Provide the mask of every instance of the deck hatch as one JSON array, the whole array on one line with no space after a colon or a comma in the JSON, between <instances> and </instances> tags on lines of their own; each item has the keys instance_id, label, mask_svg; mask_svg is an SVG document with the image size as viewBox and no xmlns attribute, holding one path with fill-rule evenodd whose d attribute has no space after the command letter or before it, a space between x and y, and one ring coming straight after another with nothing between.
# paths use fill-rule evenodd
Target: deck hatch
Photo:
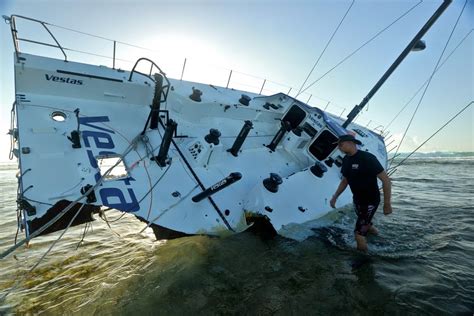
<instances>
[{"instance_id":1,"label":"deck hatch","mask_svg":"<svg viewBox=\"0 0 474 316\"><path fill-rule=\"evenodd\" d=\"M129 177L128 172L123 160L119 161L122 157L118 156L100 156L96 157L101 176L104 176L104 181L112 180L116 180L125 178ZM113 167L111 171L106 175L107 170L111 168Z\"/></svg>"}]
</instances>

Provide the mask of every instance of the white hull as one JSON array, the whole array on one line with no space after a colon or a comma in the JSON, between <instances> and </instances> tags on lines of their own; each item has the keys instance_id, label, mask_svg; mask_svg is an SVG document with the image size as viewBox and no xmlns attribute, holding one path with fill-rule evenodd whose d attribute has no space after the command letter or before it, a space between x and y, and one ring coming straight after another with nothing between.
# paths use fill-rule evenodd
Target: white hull
<instances>
[{"instance_id":1,"label":"white hull","mask_svg":"<svg viewBox=\"0 0 474 316\"><path fill-rule=\"evenodd\" d=\"M97 161L105 157L122 157L127 175L118 179L105 180L94 189L95 201L89 201L83 209L85 213L98 211L94 206L107 206L130 213L160 229L176 233L217 235L241 232L251 224L252 218L261 216L267 219L277 233L284 234L284 225L305 223L319 218L331 211L329 201L341 178L340 167L335 163L325 164L329 157L335 160L344 156L335 146L329 146L326 142L346 132L340 125L343 121L318 109L310 107L284 94L265 96L202 84L170 79L171 88L166 103L161 104L161 110L168 110L169 118L177 123L177 132L170 147L166 166L161 167L151 158L158 155L164 132L163 126L145 131L147 141L139 137L149 116L155 85L151 78L135 73L129 82L130 72L24 54L20 54L20 61L15 63L18 156L21 170L20 195L29 205L22 210L23 225L28 235L61 211L66 205L82 196L81 189L96 185L101 176ZM364 144L361 149L373 153L385 168L387 163L387 153L381 136L352 122L347 128L348 132L356 130L356 136ZM242 175L241 180L198 202L193 202L192 197L236 171ZM272 152L267 146L281 128L281 118L288 118L298 125L300 130L287 132ZM251 121L253 126L236 157L227 151L233 144L245 121ZM262 183L271 173L279 174L283 180L276 193L270 192ZM78 127L75 109L79 109L80 148L73 148L68 136ZM221 134L218 145L208 143L205 138L211 128L218 129ZM316 176L309 168L318 163L328 168L321 178ZM340 206L351 203L351 192L347 190L339 199ZM201 102L190 100L193 87L202 91ZM248 106L239 103L242 93L251 98ZM74 225L91 219L89 215L79 216ZM64 114L65 120L60 122L52 119L53 112L56 117ZM303 110L305 115L302 121L294 117ZM122 155L135 140L133 149Z\"/></svg>"}]
</instances>

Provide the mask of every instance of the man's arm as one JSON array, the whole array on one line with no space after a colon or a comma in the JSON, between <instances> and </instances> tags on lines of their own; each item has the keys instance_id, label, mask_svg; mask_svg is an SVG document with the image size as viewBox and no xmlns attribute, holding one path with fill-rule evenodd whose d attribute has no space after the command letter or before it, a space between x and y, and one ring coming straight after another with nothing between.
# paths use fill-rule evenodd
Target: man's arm
<instances>
[{"instance_id":1,"label":"man's arm","mask_svg":"<svg viewBox=\"0 0 474 316\"><path fill-rule=\"evenodd\" d=\"M386 172L384 171L383 171L376 175L382 182L382 186L384 198L384 214L387 215L392 213L391 198L391 181Z\"/></svg>"},{"instance_id":2,"label":"man's arm","mask_svg":"<svg viewBox=\"0 0 474 316\"><path fill-rule=\"evenodd\" d=\"M335 205L335 204L338 197L346 188L348 184L347 179L344 177L343 177L335 193L332 197L330 201L330 206L333 208L337 207Z\"/></svg>"}]
</instances>

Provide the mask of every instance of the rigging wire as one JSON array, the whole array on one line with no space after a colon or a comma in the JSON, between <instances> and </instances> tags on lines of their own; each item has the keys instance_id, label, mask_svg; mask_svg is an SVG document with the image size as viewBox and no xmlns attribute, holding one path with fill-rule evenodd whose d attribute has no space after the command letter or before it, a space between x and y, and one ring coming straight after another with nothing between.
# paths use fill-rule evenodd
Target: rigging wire
<instances>
[{"instance_id":1,"label":"rigging wire","mask_svg":"<svg viewBox=\"0 0 474 316\"><path fill-rule=\"evenodd\" d=\"M391 175L395 172L398 167L402 165L405 161L417 151L425 144L431 139L439 132L443 129L470 106L474 103L474 101L470 101L466 106L459 111L450 119L443 125L434 133L413 151L399 163L396 166L389 168L389 175Z\"/></svg>"},{"instance_id":2,"label":"rigging wire","mask_svg":"<svg viewBox=\"0 0 474 316\"><path fill-rule=\"evenodd\" d=\"M51 245L38 261L32 268L30 268L29 272L32 272L41 262L46 256L54 247L56 244L64 235L70 227L76 218L82 210L82 209L86 204L83 203L80 207L76 213L72 218L65 229L64 229L60 235Z\"/></svg>"},{"instance_id":3,"label":"rigging wire","mask_svg":"<svg viewBox=\"0 0 474 316\"><path fill-rule=\"evenodd\" d=\"M171 164L168 165L168 166L158 179L150 188L143 196L138 203L139 204L152 192L155 187L163 178L171 167ZM150 211L149 210L147 217L148 215L147 220L150 215ZM150 209L151 211L151 208Z\"/></svg>"},{"instance_id":4,"label":"rigging wire","mask_svg":"<svg viewBox=\"0 0 474 316\"><path fill-rule=\"evenodd\" d=\"M85 239L87 233L88 233L90 227L90 231L93 232L93 229L92 222L87 222L86 221L85 226L83 233L81 234L82 236L79 242L77 243L76 250L82 245Z\"/></svg>"},{"instance_id":5,"label":"rigging wire","mask_svg":"<svg viewBox=\"0 0 474 316\"><path fill-rule=\"evenodd\" d=\"M114 210L112 209L114 208L108 207L99 212L99 216L104 222L108 223L112 223L120 221L127 213L128 212L121 211L122 213L118 218L110 220L105 216L105 212L110 210Z\"/></svg>"},{"instance_id":6,"label":"rigging wire","mask_svg":"<svg viewBox=\"0 0 474 316\"><path fill-rule=\"evenodd\" d=\"M82 210L82 208L87 204L82 204L78 210L69 222L67 226L62 232L57 239L55 239L48 249L47 249L36 263L29 269L27 273L30 273L34 271L45 258L54 247L56 244L64 235L68 230L76 218ZM14 290L19 286L20 282L24 280L27 276L27 274L23 274L15 283L11 288L9 288L7 292L0 297L0 302L4 301L7 296ZM84 194L79 200L85 197Z\"/></svg>"},{"instance_id":7,"label":"rigging wire","mask_svg":"<svg viewBox=\"0 0 474 316\"><path fill-rule=\"evenodd\" d=\"M102 210L99 212L99 216L107 225L110 230L119 237L121 237L121 235L113 230L110 224L111 222L115 222L118 221L123 218L126 213L127 212L123 212L120 217L111 221L108 220L105 213L106 210ZM109 210L113 208L108 208Z\"/></svg>"},{"instance_id":8,"label":"rigging wire","mask_svg":"<svg viewBox=\"0 0 474 316\"><path fill-rule=\"evenodd\" d=\"M131 141L124 135L118 130L113 127L109 124L105 123L100 123L108 128L112 130L118 135L122 137L131 147L129 151L134 150L140 159L139 158L138 163L148 157L146 156L141 156L138 150L136 150L136 146L140 140L145 143L141 136L141 134L137 136ZM33 105L29 104L25 106L37 107L63 111L68 112L72 112L71 110L54 107L49 106L37 105ZM152 182L151 177L146 164L144 164L144 169L147 176L148 182L150 188L152 186ZM150 212L152 205L153 197L153 193L150 198L149 211ZM125 154L123 154L121 159L117 161L117 164L121 163ZM158 130L161 138L163 137ZM154 150L152 147L152 153ZM112 168L116 167L114 165Z\"/></svg>"},{"instance_id":9,"label":"rigging wire","mask_svg":"<svg viewBox=\"0 0 474 316\"><path fill-rule=\"evenodd\" d=\"M388 129L388 128L413 100L427 83L429 81L429 77L420 87L410 99L403 107L387 125L385 126L384 131ZM453 54L461 45L473 31L474 29L471 29L458 44L451 52L443 61L435 71L435 74L442 67Z\"/></svg>"},{"instance_id":10,"label":"rigging wire","mask_svg":"<svg viewBox=\"0 0 474 316\"><path fill-rule=\"evenodd\" d=\"M153 153L155 149L149 143L148 138L144 139L143 135L139 135L132 141L130 141L123 135L118 131L109 125L105 123L104 125L113 130L127 141L129 145L126 151L117 162L104 173L100 180L107 176L123 159L126 154L132 150L136 151L136 146L139 141L143 142L148 155ZM152 192L155 187L161 180L165 176L171 165L168 166L163 173L156 182L152 186L151 182L151 178L147 169L146 166L144 166L147 172L149 183L150 181L150 188L138 202L139 204ZM114 222L120 220L126 213L125 211L119 218L112 221L110 221L104 216L104 220L111 229L109 222ZM68 205L68 209L63 210L64 213L69 211L71 204L76 203L72 202ZM87 223L84 231L83 238L84 238L88 228ZM152 203L152 199L150 205L148 212L148 218L151 210ZM139 153L137 152L140 158L139 162L143 160L147 157L141 157ZM8 255L8 253L3 253L0 259L4 257L4 255ZM43 204L46 204L38 201L32 200L31 201ZM62 215L55 220L52 224L59 219ZM30 236L28 241L35 236ZM90 192L87 192L83 195L86 195ZM48 225L49 223L45 224ZM16 246L16 240L15 243Z\"/></svg>"},{"instance_id":11,"label":"rigging wire","mask_svg":"<svg viewBox=\"0 0 474 316\"><path fill-rule=\"evenodd\" d=\"M134 63L134 61L115 57L115 58L108 56L100 54L84 51L72 48L63 47L64 50L67 51L75 52L88 55L104 58L106 59L120 61L130 63Z\"/></svg>"},{"instance_id":12,"label":"rigging wire","mask_svg":"<svg viewBox=\"0 0 474 316\"><path fill-rule=\"evenodd\" d=\"M403 142L417 112L420 106L429 87L433 77L443 56L455 30L467 4L467 0L466 0L464 5L455 23L451 32L439 57L431 75L428 80L428 81L416 107L410 120L406 128L401 140L398 145L398 147L394 155L394 157L398 154L399 149L400 149ZM392 163L394 158L393 158L392 158L389 165L390 167Z\"/></svg>"},{"instance_id":13,"label":"rigging wire","mask_svg":"<svg viewBox=\"0 0 474 316\"><path fill-rule=\"evenodd\" d=\"M39 21L43 24L61 29L80 34L104 40L117 43L136 48L156 53L161 53L160 51L142 46L112 39L103 36L95 35L91 33L85 32L70 28L47 22L43 21ZM420 1L398 18L389 25L383 29L374 36L353 52L332 68L321 77L319 78L309 86L303 90L298 93L299 94L303 93L311 86L324 77L337 67L344 62L359 50L373 40L407 14L421 3L424 1L420 0ZM87 54L99 57L110 59L114 59L114 58L107 56L93 53L65 47L62 49L85 54ZM133 61L124 59L115 58L115 60L119 60L125 62L133 63ZM257 78L261 78L241 72L240 73ZM279 84L286 87L288 86L281 84ZM355 0L351 4L352 7ZM309 75L305 81L309 79ZM304 82L302 86L304 86Z\"/></svg>"},{"instance_id":14,"label":"rigging wire","mask_svg":"<svg viewBox=\"0 0 474 316\"><path fill-rule=\"evenodd\" d=\"M38 235L58 220L76 204L94 190L97 186L101 184L104 178L108 176L113 169L118 165L129 152L135 148L138 141L141 140L141 135L138 135L128 146L123 155L120 156L119 160L104 173L98 180L94 186L93 186L79 198L72 202L62 211L51 220L29 236L5 251L0 255L0 259L2 259L26 242L27 242ZM86 204L83 203L60 235L51 245L36 263L33 267L30 268L29 273L31 273L44 259L47 255L54 247L58 241L62 238ZM174 204L163 211L157 218L161 217L165 213L180 203L192 193L198 186L197 184L188 194ZM17 288L20 283L26 276L26 274L16 282L0 299L2 301L14 290ZM153 189L160 181L168 171L171 165L169 165L165 171L155 183L142 198L138 203L139 203L148 196ZM82 238L77 247L78 248L80 244L84 239L88 229L87 222L82 237ZM151 226L153 221L148 223L147 227ZM109 221L105 218L106 223L108 224L110 229ZM119 219L126 215L124 213Z\"/></svg>"},{"instance_id":15,"label":"rigging wire","mask_svg":"<svg viewBox=\"0 0 474 316\"><path fill-rule=\"evenodd\" d=\"M115 40L101 36L85 32L62 26L50 23L44 22L47 25L73 32L80 34L89 36L101 39L112 42L114 42L136 48L149 51L151 52L160 53L159 51L144 47L120 41Z\"/></svg>"},{"instance_id":16,"label":"rigging wire","mask_svg":"<svg viewBox=\"0 0 474 316\"><path fill-rule=\"evenodd\" d=\"M197 183L188 193L179 200L167 208L159 212L159 215L151 220L147 224L138 234L142 233L144 231L153 224L153 223L170 210L179 204L183 201L193 193L195 189L199 187L199 186Z\"/></svg>"},{"instance_id":17,"label":"rigging wire","mask_svg":"<svg viewBox=\"0 0 474 316\"><path fill-rule=\"evenodd\" d=\"M47 25L61 29L80 34L108 41L143 50L148 51L154 53L161 54L164 52L162 51L142 46L108 38L103 36L95 35L94 34L81 31L47 22L41 21L43 23ZM63 47L64 50L81 53L108 59L113 60L114 58L108 56L97 54L76 49ZM263 79L261 77L250 74L244 72L233 70L234 73L238 73L247 76L259 79ZM135 61L125 59L115 58L117 60L129 63L134 63ZM272 82L284 87L292 88L282 83ZM214 67L225 69L223 67L214 65Z\"/></svg>"},{"instance_id":18,"label":"rigging wire","mask_svg":"<svg viewBox=\"0 0 474 316\"><path fill-rule=\"evenodd\" d=\"M153 157L153 153L155 150L149 142L148 137L143 137L143 135L138 135L134 140L130 141L119 131L111 126L110 124L102 123L103 125L112 130L123 138L129 145L126 150L127 153L122 154L120 159L109 169L104 173L104 177L116 166L123 160L125 155L132 150L136 152L140 159L137 161L142 161L151 154ZM147 175L150 188L138 202L138 204L142 202L149 194L150 196L150 201L147 218L149 218L151 212L153 197L152 191L161 180L165 176L171 165L168 166L163 173L156 182L152 185L151 177L149 173L148 169L144 163L144 167ZM136 149L136 146L140 140L142 143L143 141L147 155L142 157ZM29 105L27 106L41 107L58 110L69 111L64 109L52 107L35 105ZM125 215L125 211L118 219L110 221L106 219L105 220L107 223L117 221ZM25 198L25 199L42 204L52 205L45 203ZM158 128L158 132L161 138L163 137L161 133ZM0 257L1 260L3 257L3 253ZM57 220L63 216L61 215ZM25 190L23 193L27 192ZM36 236L31 237L30 239Z\"/></svg>"},{"instance_id":19,"label":"rigging wire","mask_svg":"<svg viewBox=\"0 0 474 316\"><path fill-rule=\"evenodd\" d=\"M332 41L334 37L338 31L343 22L353 6L356 0L352 0L351 4L350 5L342 18L326 44L326 45L321 53L304 81L295 97L295 99L300 95L301 91L313 72L315 68L324 54L326 50Z\"/></svg>"},{"instance_id":20,"label":"rigging wire","mask_svg":"<svg viewBox=\"0 0 474 316\"><path fill-rule=\"evenodd\" d=\"M392 22L387 26L381 30L351 53L344 58L338 63L317 79L301 91L300 93L304 93L306 91L312 86L318 82L335 69L347 60L364 47L388 29L405 16L423 2L420 0L420 1L400 16Z\"/></svg>"},{"instance_id":21,"label":"rigging wire","mask_svg":"<svg viewBox=\"0 0 474 316\"><path fill-rule=\"evenodd\" d=\"M97 181L95 185L90 188L81 196L79 198L72 202L52 219L33 233L18 243L1 253L0 259L2 259L25 243L30 241L33 238L37 236L57 221L76 204L90 193L103 182L103 181L110 173L123 159L129 152L135 148L136 144L140 138L139 139L139 134L129 145L123 154L116 163L107 170ZM30 273L42 262L49 252L53 249L56 244L64 235L70 227L81 211L86 204L82 203L78 210L74 215L66 227L60 235L40 258L35 265L30 268L29 273ZM4 300L13 290L17 288L20 283L26 276L25 274L23 277L16 281L16 283L0 298L0 302ZM83 237L84 239L87 229L87 224Z\"/></svg>"},{"instance_id":22,"label":"rigging wire","mask_svg":"<svg viewBox=\"0 0 474 316\"><path fill-rule=\"evenodd\" d=\"M0 259L3 259L18 248L40 234L56 222L67 212L81 200L85 197L89 195L94 189L101 185L104 180L110 173L113 169L123 161L123 157L129 153L134 147L134 143L136 143L140 135L138 135L127 148L114 165L113 165L97 180L96 184L92 186L82 195L78 198L72 202L59 213L48 222L39 228L28 236L5 251L0 254Z\"/></svg>"}]
</instances>

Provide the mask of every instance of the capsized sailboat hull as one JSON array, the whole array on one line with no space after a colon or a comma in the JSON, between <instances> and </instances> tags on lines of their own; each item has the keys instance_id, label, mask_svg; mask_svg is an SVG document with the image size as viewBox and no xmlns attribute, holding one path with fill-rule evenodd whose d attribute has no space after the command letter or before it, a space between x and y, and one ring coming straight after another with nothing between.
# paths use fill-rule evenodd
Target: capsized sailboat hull
<instances>
[{"instance_id":1,"label":"capsized sailboat hull","mask_svg":"<svg viewBox=\"0 0 474 316\"><path fill-rule=\"evenodd\" d=\"M341 134L354 133L363 144L361 150L371 151L386 168L387 155L383 139L380 135L354 123L342 129L342 120L319 109L311 107L283 93L267 96L198 83L170 79L170 90L153 125L147 124L157 86L156 77L119 70L20 53L15 64L17 127L17 151L21 173L19 199L22 203L22 225L28 236L53 218L71 202L78 201L49 231L65 228L79 209L80 213L71 224L80 224L92 219L92 214L105 207L131 213L151 226L160 239L195 234L221 235L237 233L247 229L256 218L263 218L276 232L285 235L285 225L301 224L320 218L331 211L329 200L341 178L340 163L343 155L333 143ZM171 121L177 124L169 140L169 149L161 148ZM348 190L338 199L342 206L352 201ZM241 177L230 184L225 182L227 176L238 173ZM194 197L207 189L212 194L197 201Z\"/></svg>"}]
</instances>

